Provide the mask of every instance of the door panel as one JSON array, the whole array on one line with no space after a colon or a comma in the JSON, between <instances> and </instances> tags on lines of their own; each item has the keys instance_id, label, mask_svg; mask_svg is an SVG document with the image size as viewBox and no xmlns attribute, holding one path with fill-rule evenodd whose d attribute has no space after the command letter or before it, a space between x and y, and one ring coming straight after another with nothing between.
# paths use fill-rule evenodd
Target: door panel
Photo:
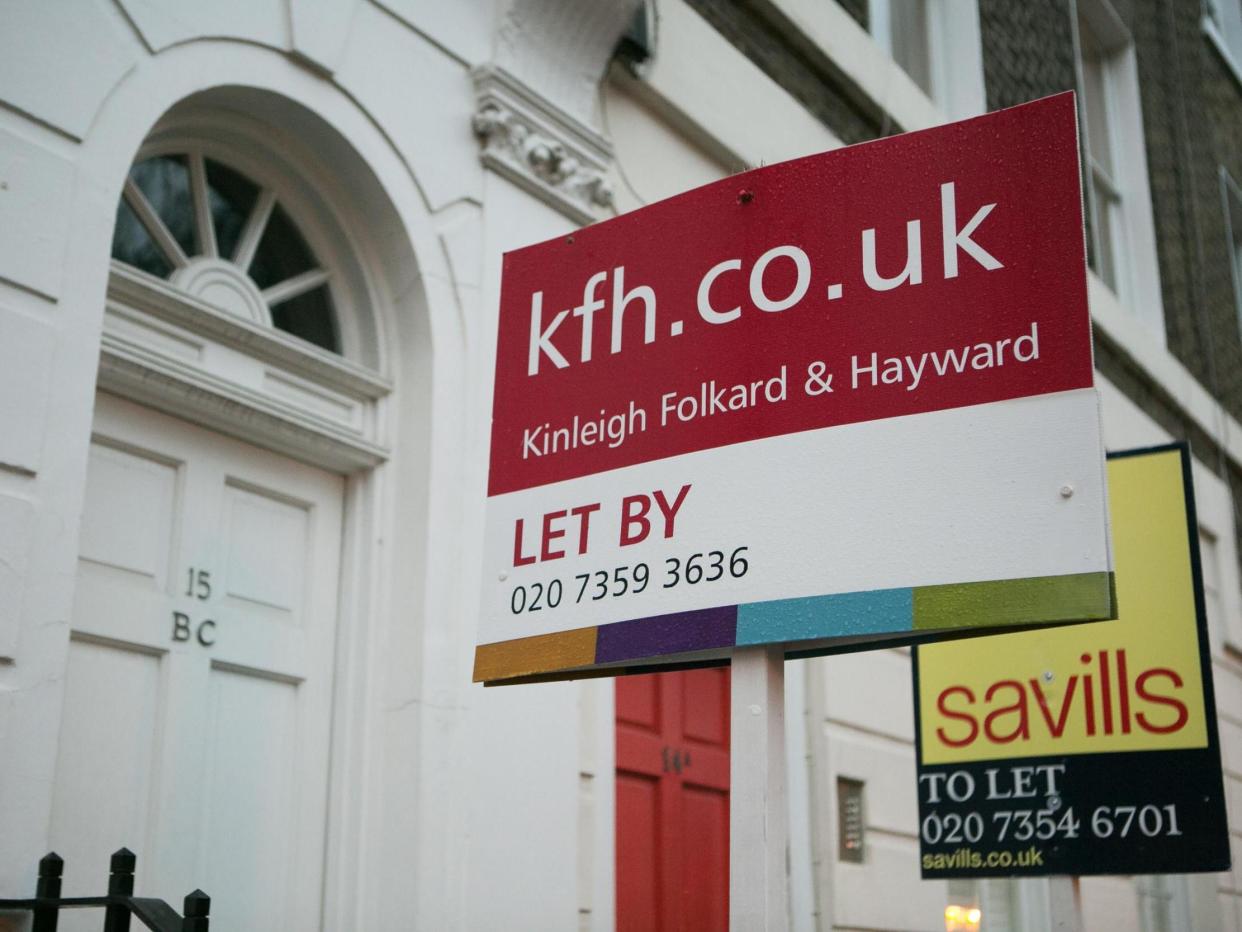
<instances>
[{"instance_id":1,"label":"door panel","mask_svg":"<svg viewBox=\"0 0 1242 932\"><path fill-rule=\"evenodd\" d=\"M229 920L256 929L281 928L285 903L268 892L286 888L294 797L289 790L296 784L294 739L297 729L297 684L214 665L209 674L210 739L205 760L207 783L203 797L200 853L204 890L229 891L224 914L213 908L213 922L230 929ZM231 852L229 857L216 856L222 852Z\"/></svg>"},{"instance_id":2,"label":"door panel","mask_svg":"<svg viewBox=\"0 0 1242 932\"><path fill-rule=\"evenodd\" d=\"M660 922L661 878L660 849L657 842L659 822L659 787L657 778L618 772L616 784L616 803L618 815L616 874L618 909L617 930L649 930L659 932L666 927ZM620 825L624 819L624 831Z\"/></svg>"},{"instance_id":3,"label":"door panel","mask_svg":"<svg viewBox=\"0 0 1242 932\"><path fill-rule=\"evenodd\" d=\"M303 584L308 568L308 506L302 503L283 501L267 490L247 489L230 484L226 489L228 515L225 536L228 596L271 610L277 618L295 623L299 621Z\"/></svg>"},{"instance_id":4,"label":"door panel","mask_svg":"<svg viewBox=\"0 0 1242 932\"><path fill-rule=\"evenodd\" d=\"M616 692L616 717L618 721L650 731L658 733L660 728L660 691L656 686L655 681L645 677L629 677L618 681Z\"/></svg>"},{"instance_id":5,"label":"door panel","mask_svg":"<svg viewBox=\"0 0 1242 932\"><path fill-rule=\"evenodd\" d=\"M728 928L727 904L729 805L728 793L712 788L687 786L683 794L683 816L682 833L686 840L683 879L683 896L684 918L682 928L690 932L711 932Z\"/></svg>"},{"instance_id":6,"label":"door panel","mask_svg":"<svg viewBox=\"0 0 1242 932\"><path fill-rule=\"evenodd\" d=\"M157 760L158 718L162 688L159 655L120 644L95 642L75 637L69 645L64 712L51 829L53 848L67 860L66 888L72 878L76 889L90 888L92 896L105 892L109 857L120 845L116 839L143 839L147 834L149 814L147 800ZM60 844L60 839L75 838L73 861ZM83 765L82 749L89 749L90 759ZM90 928L98 929L102 923L98 918ZM61 928L75 928L62 919ZM106 748L99 738L109 736Z\"/></svg>"},{"instance_id":7,"label":"door panel","mask_svg":"<svg viewBox=\"0 0 1242 932\"><path fill-rule=\"evenodd\" d=\"M724 930L728 927L729 672L725 667L617 678L616 684L617 928L623 932L654 929L669 932Z\"/></svg>"},{"instance_id":8,"label":"door panel","mask_svg":"<svg viewBox=\"0 0 1242 932\"><path fill-rule=\"evenodd\" d=\"M111 570L131 573L145 578L153 591L162 591L167 583L167 567L174 537L173 518L177 488L177 466L142 454L108 446L105 441L91 444L85 502L80 532L80 558ZM127 579L127 583L134 584L139 580Z\"/></svg>"},{"instance_id":9,"label":"door panel","mask_svg":"<svg viewBox=\"0 0 1242 932\"><path fill-rule=\"evenodd\" d=\"M729 719L728 677L717 668L689 670L682 673L682 688L683 733L687 739L715 746L727 746Z\"/></svg>"},{"instance_id":10,"label":"door panel","mask_svg":"<svg viewBox=\"0 0 1242 932\"><path fill-rule=\"evenodd\" d=\"M244 931L320 929L318 897L305 895L322 883L343 479L113 397L99 395L89 469L53 817L53 844L67 861L65 895L98 894L106 880L107 854L125 844L138 854L138 892L175 902L197 886L212 894L213 926ZM61 921L63 929L98 929L99 917L82 911Z\"/></svg>"}]
</instances>

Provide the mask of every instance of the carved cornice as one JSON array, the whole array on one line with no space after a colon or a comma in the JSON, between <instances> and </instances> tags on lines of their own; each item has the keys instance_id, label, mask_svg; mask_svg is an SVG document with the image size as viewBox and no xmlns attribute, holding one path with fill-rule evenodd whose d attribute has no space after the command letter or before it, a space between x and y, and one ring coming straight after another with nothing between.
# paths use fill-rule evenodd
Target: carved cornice
<instances>
[{"instance_id":1,"label":"carved cornice","mask_svg":"<svg viewBox=\"0 0 1242 932\"><path fill-rule=\"evenodd\" d=\"M611 146L603 136L531 89L501 67L483 66L473 72L476 96L473 130L481 145L481 161L486 165L583 225L610 216L614 195L605 173L612 156Z\"/></svg>"}]
</instances>

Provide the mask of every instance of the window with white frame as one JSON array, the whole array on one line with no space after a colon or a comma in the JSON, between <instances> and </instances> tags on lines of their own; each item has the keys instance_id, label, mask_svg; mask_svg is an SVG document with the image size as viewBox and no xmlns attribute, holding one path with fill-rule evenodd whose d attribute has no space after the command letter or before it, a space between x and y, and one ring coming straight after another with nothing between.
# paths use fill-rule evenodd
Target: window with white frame
<instances>
[{"instance_id":1,"label":"window with white frame","mask_svg":"<svg viewBox=\"0 0 1242 932\"><path fill-rule=\"evenodd\" d=\"M956 119L980 114L986 110L983 80L981 42L977 2L973 0L870 0L868 7L869 30L876 42L926 96L951 118Z\"/></svg>"},{"instance_id":2,"label":"window with white frame","mask_svg":"<svg viewBox=\"0 0 1242 932\"><path fill-rule=\"evenodd\" d=\"M1239 326L1242 327L1242 189L1223 167L1220 172L1221 178L1222 198L1226 224L1226 231L1234 288L1235 310L1239 319Z\"/></svg>"},{"instance_id":3,"label":"window with white frame","mask_svg":"<svg viewBox=\"0 0 1242 932\"><path fill-rule=\"evenodd\" d=\"M1213 647L1220 647L1223 643L1223 632L1224 612L1220 578L1219 549L1216 537L1207 529L1199 527L1200 563L1206 613Z\"/></svg>"},{"instance_id":4,"label":"window with white frame","mask_svg":"<svg viewBox=\"0 0 1242 932\"><path fill-rule=\"evenodd\" d=\"M946 932L981 932L983 914L980 903L979 882L971 879L950 879L947 883L948 902L944 914Z\"/></svg>"},{"instance_id":5,"label":"window with white frame","mask_svg":"<svg viewBox=\"0 0 1242 932\"><path fill-rule=\"evenodd\" d=\"M170 282L228 311L276 328L336 354L340 351L328 269L320 266L297 226L271 191L221 162L195 151L158 154L141 160L132 167L119 202L112 251L113 259Z\"/></svg>"},{"instance_id":6,"label":"window with white frame","mask_svg":"<svg viewBox=\"0 0 1242 932\"><path fill-rule=\"evenodd\" d=\"M220 427L238 438L279 453L344 471L370 467L387 457L377 405L392 390L388 378L378 370L381 354L371 308L374 296L341 217L351 217L344 192L333 189L321 164L271 133L270 125L227 110L186 104L154 130L131 165L117 201L98 381L99 388L197 423Z\"/></svg>"},{"instance_id":7,"label":"window with white frame","mask_svg":"<svg viewBox=\"0 0 1242 932\"><path fill-rule=\"evenodd\" d=\"M869 21L872 34L881 46L930 99L936 100L944 82L940 72L943 66L943 56L938 54L942 24L938 9L931 8L935 0L872 0L869 9Z\"/></svg>"},{"instance_id":8,"label":"window with white frame","mask_svg":"<svg viewBox=\"0 0 1242 932\"><path fill-rule=\"evenodd\" d=\"M1128 280L1129 253L1123 209L1122 187L1118 179L1117 165L1125 155L1117 139L1117 88L1111 60L1114 52L1097 33L1087 17L1079 15L1079 32L1082 79L1081 102L1086 133L1084 148L1092 194L1092 265L1097 274L1120 297L1124 297Z\"/></svg>"},{"instance_id":9,"label":"window with white frame","mask_svg":"<svg viewBox=\"0 0 1242 932\"><path fill-rule=\"evenodd\" d=\"M1242 0L1202 0L1203 18L1203 30L1213 42L1237 77L1242 81Z\"/></svg>"},{"instance_id":10,"label":"window with white frame","mask_svg":"<svg viewBox=\"0 0 1242 932\"><path fill-rule=\"evenodd\" d=\"M1226 10L1236 4L1219 0L1202 0L1202 11L1205 28L1215 28L1223 38L1225 31Z\"/></svg>"},{"instance_id":11,"label":"window with white frame","mask_svg":"<svg viewBox=\"0 0 1242 932\"><path fill-rule=\"evenodd\" d=\"M1139 901L1140 927L1143 932L1170 932L1191 927L1185 876L1154 875L1133 878Z\"/></svg>"},{"instance_id":12,"label":"window with white frame","mask_svg":"<svg viewBox=\"0 0 1242 932\"><path fill-rule=\"evenodd\" d=\"M1077 22L1080 119L1089 211L1090 253L1091 267L1118 299L1123 309L1144 322L1163 341L1164 333L1154 232L1134 49L1130 33L1108 0L1081 0Z\"/></svg>"},{"instance_id":13,"label":"window with white frame","mask_svg":"<svg viewBox=\"0 0 1242 932\"><path fill-rule=\"evenodd\" d=\"M944 914L946 932L1013 932L1024 927L1018 906L1014 881L1008 878L976 879L950 879L947 883L947 903Z\"/></svg>"}]
</instances>

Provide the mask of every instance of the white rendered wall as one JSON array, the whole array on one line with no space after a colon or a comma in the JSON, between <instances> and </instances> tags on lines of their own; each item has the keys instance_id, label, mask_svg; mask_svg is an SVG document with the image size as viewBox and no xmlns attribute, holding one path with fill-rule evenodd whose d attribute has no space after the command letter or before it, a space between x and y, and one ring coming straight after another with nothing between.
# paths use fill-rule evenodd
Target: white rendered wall
<instances>
[{"instance_id":1,"label":"white rendered wall","mask_svg":"<svg viewBox=\"0 0 1242 932\"><path fill-rule=\"evenodd\" d=\"M0 38L0 82L8 107L0 111L0 290L0 322L6 379L21 378L0 412L0 534L10 551L0 585L0 737L6 760L0 780L0 823L6 827L0 850L0 889L17 896L32 890L35 861L45 852L77 549L77 528L90 423L106 267L97 251L109 241L113 213L101 207L115 197L81 161L80 137L86 133L103 96L143 52L116 8L101 4L84 11L53 11L31 2L6 11L7 26Z\"/></svg>"},{"instance_id":2,"label":"white rendered wall","mask_svg":"<svg viewBox=\"0 0 1242 932\"><path fill-rule=\"evenodd\" d=\"M375 228L355 246L376 277L376 310L397 390L386 413L391 459L372 473L351 478L336 718L326 924L334 928L472 928L490 925L543 929L611 926L611 690L602 684L492 693L470 683L478 524L483 496L493 317L496 272L482 261L499 247L569 228L568 221L492 176L485 180L499 190L491 228L483 220L485 176L469 126L474 104L469 68L492 49L494 16L470 5L276 2L232 5L98 3L27 4L7 10L0 50L0 314L0 644L0 825L0 892L15 896L32 890L36 858L45 853L81 506L111 231L121 183L139 144L163 111L184 97L219 83L255 87L298 101L353 148L339 173L369 172L384 203L357 206ZM334 159L337 142L314 137L295 141ZM176 901L185 891L139 891Z\"/></svg>"}]
</instances>

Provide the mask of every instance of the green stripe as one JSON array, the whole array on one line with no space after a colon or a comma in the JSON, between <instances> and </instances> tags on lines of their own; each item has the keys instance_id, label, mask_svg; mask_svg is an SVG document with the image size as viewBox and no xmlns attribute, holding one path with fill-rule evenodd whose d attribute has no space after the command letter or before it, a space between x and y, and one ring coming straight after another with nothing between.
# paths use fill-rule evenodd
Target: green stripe
<instances>
[{"instance_id":1,"label":"green stripe","mask_svg":"<svg viewBox=\"0 0 1242 932\"><path fill-rule=\"evenodd\" d=\"M913 628L920 630L1113 619L1117 616L1112 572L1092 573L916 587L913 596Z\"/></svg>"}]
</instances>

